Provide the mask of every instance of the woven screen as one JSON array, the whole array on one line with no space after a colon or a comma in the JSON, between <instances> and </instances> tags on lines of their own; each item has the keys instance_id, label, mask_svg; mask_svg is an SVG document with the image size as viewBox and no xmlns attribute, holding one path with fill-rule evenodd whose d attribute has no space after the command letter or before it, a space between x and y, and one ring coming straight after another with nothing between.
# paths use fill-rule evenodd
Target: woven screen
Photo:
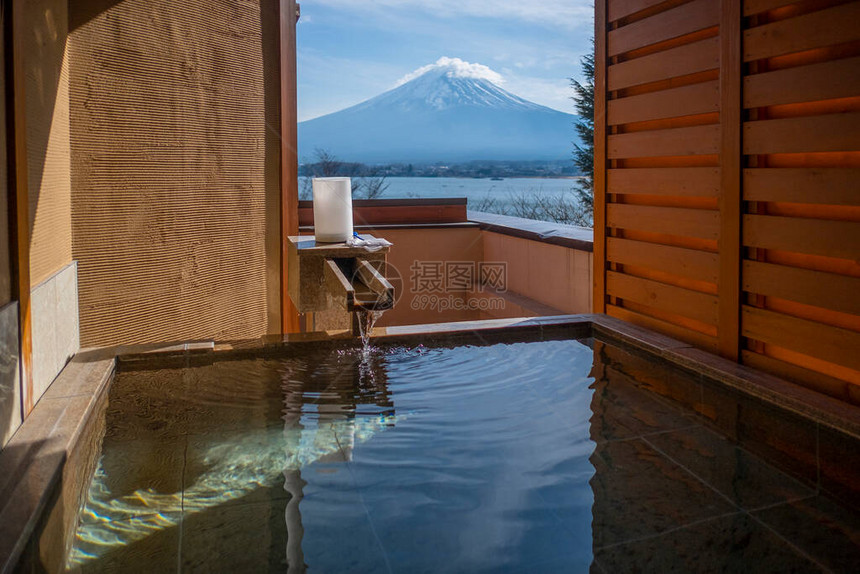
<instances>
[{"instance_id":1,"label":"woven screen","mask_svg":"<svg viewBox=\"0 0 860 574\"><path fill-rule=\"evenodd\" d=\"M250 339L277 329L279 318L279 101L277 1L226 2L211 0L129 0L114 2L70 2L73 256L78 260L82 346L201 339Z\"/></svg>"}]
</instances>

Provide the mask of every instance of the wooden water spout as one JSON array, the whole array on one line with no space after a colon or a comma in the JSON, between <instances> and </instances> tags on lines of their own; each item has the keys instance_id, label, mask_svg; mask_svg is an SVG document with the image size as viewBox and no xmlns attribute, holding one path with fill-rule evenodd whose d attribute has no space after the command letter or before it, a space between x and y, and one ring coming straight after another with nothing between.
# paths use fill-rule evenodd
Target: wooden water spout
<instances>
[{"instance_id":1,"label":"wooden water spout","mask_svg":"<svg viewBox=\"0 0 860 574\"><path fill-rule=\"evenodd\" d=\"M388 310L393 307L395 298L394 287L385 277L383 272L389 245L375 251L340 243L318 243L313 236L289 237L288 262L288 287L290 296L300 313L317 313L341 309L353 315L349 321L353 334L357 336L355 314L359 312Z\"/></svg>"},{"instance_id":2,"label":"wooden water spout","mask_svg":"<svg viewBox=\"0 0 860 574\"><path fill-rule=\"evenodd\" d=\"M343 307L350 312L358 310L387 310L393 306L394 298L394 288L369 261L359 258L352 259L327 259L324 267L326 290Z\"/></svg>"}]
</instances>

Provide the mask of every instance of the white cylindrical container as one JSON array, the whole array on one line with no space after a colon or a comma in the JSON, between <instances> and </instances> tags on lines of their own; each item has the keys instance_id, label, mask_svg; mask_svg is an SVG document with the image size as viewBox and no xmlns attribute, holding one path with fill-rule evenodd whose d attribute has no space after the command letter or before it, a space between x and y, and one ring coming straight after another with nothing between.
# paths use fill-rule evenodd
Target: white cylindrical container
<instances>
[{"instance_id":1,"label":"white cylindrical container","mask_svg":"<svg viewBox=\"0 0 860 574\"><path fill-rule=\"evenodd\" d=\"M349 177L327 177L313 179L313 199L315 240L319 242L335 243L344 242L353 235L353 223L351 181Z\"/></svg>"}]
</instances>

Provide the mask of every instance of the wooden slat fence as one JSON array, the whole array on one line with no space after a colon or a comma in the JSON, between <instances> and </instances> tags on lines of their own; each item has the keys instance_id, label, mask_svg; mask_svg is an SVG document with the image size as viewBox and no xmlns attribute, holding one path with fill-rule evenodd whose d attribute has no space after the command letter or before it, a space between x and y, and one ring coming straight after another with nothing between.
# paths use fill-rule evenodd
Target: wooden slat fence
<instances>
[{"instance_id":1,"label":"wooden slat fence","mask_svg":"<svg viewBox=\"0 0 860 574\"><path fill-rule=\"evenodd\" d=\"M860 71L860 0L600 0L596 3L595 250L595 310L646 326L730 358L760 368L853 403L860 403Z\"/></svg>"}]
</instances>

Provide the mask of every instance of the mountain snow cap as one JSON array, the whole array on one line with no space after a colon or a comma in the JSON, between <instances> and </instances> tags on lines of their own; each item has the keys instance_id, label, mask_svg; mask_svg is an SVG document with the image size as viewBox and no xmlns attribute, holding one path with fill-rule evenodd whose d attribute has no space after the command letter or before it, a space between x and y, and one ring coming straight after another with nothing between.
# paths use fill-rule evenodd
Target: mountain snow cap
<instances>
[{"instance_id":1,"label":"mountain snow cap","mask_svg":"<svg viewBox=\"0 0 860 574\"><path fill-rule=\"evenodd\" d=\"M486 80L496 85L502 85L504 81L503 77L498 73L484 65L476 63L470 63L458 58L441 57L433 64L424 66L408 74L399 80L395 87L403 85L417 78L430 72L441 72L448 77L453 78L462 78L481 79Z\"/></svg>"}]
</instances>

